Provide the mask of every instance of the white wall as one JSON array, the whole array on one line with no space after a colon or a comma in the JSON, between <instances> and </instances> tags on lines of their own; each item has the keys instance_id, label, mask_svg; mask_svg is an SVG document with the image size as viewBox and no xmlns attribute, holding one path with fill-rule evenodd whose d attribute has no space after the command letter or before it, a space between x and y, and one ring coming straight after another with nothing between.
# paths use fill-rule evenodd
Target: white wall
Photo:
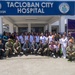
<instances>
[{"instance_id":1,"label":"white wall","mask_svg":"<svg viewBox=\"0 0 75 75\"><path fill-rule=\"evenodd\" d=\"M9 32L12 33L14 32L13 25L13 23L12 23L6 19L4 18L3 17L3 22L6 26L8 23L9 27Z\"/></svg>"}]
</instances>

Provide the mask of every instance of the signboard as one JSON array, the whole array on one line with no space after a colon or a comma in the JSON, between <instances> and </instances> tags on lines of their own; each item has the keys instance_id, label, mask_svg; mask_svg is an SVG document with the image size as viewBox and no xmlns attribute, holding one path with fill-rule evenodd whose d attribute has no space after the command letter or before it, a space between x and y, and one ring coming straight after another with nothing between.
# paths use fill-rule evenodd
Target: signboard
<instances>
[{"instance_id":1,"label":"signboard","mask_svg":"<svg viewBox=\"0 0 75 75\"><path fill-rule=\"evenodd\" d=\"M74 15L74 10L75 12L74 7L75 2L63 1L0 1L0 13L1 17L3 15Z\"/></svg>"}]
</instances>

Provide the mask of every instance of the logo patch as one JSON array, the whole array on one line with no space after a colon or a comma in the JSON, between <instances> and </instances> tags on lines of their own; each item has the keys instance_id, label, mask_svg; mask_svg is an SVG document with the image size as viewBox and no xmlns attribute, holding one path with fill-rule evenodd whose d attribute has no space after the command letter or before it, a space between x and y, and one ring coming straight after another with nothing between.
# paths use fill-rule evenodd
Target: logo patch
<instances>
[{"instance_id":1,"label":"logo patch","mask_svg":"<svg viewBox=\"0 0 75 75\"><path fill-rule=\"evenodd\" d=\"M65 14L69 12L70 8L68 4L66 3L62 3L59 5L59 9L61 13Z\"/></svg>"}]
</instances>

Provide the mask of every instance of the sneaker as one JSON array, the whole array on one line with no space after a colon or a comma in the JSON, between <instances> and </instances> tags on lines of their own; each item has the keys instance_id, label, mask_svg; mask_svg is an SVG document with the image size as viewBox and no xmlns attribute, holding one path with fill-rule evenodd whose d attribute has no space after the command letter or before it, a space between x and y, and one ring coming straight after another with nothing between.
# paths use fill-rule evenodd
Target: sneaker
<instances>
[{"instance_id":1,"label":"sneaker","mask_svg":"<svg viewBox=\"0 0 75 75\"><path fill-rule=\"evenodd\" d=\"M62 57L65 59L66 59L66 57Z\"/></svg>"},{"instance_id":2,"label":"sneaker","mask_svg":"<svg viewBox=\"0 0 75 75\"><path fill-rule=\"evenodd\" d=\"M53 58L55 58L55 55L53 55Z\"/></svg>"}]
</instances>

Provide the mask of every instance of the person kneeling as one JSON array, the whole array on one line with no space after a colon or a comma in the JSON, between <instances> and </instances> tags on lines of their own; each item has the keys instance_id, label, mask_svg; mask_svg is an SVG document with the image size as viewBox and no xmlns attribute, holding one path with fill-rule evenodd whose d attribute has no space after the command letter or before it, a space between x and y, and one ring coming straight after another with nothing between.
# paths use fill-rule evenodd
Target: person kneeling
<instances>
[{"instance_id":1,"label":"person kneeling","mask_svg":"<svg viewBox=\"0 0 75 75\"><path fill-rule=\"evenodd\" d=\"M73 59L71 58L75 57L75 48L71 42L67 48L66 48L68 56L68 61L72 61Z\"/></svg>"},{"instance_id":2,"label":"person kneeling","mask_svg":"<svg viewBox=\"0 0 75 75\"><path fill-rule=\"evenodd\" d=\"M50 46L49 44L49 49L52 57L53 56L55 59L56 55L56 47L55 42L51 41Z\"/></svg>"},{"instance_id":3,"label":"person kneeling","mask_svg":"<svg viewBox=\"0 0 75 75\"><path fill-rule=\"evenodd\" d=\"M36 53L38 48L38 46L36 42L34 41L36 40L34 40L31 45L31 48L30 49L32 54Z\"/></svg>"},{"instance_id":4,"label":"person kneeling","mask_svg":"<svg viewBox=\"0 0 75 75\"><path fill-rule=\"evenodd\" d=\"M3 59L4 55L4 50L2 40L0 40L0 59Z\"/></svg>"},{"instance_id":5,"label":"person kneeling","mask_svg":"<svg viewBox=\"0 0 75 75\"><path fill-rule=\"evenodd\" d=\"M13 43L12 43L10 38L9 38L7 43L6 41L5 48L6 51L5 54L7 58L10 54L10 57L13 53Z\"/></svg>"},{"instance_id":6,"label":"person kneeling","mask_svg":"<svg viewBox=\"0 0 75 75\"><path fill-rule=\"evenodd\" d=\"M24 54L29 53L30 53L30 44L28 40L26 40L22 48L22 49L24 53Z\"/></svg>"},{"instance_id":7,"label":"person kneeling","mask_svg":"<svg viewBox=\"0 0 75 75\"><path fill-rule=\"evenodd\" d=\"M17 39L16 41L13 45L13 49L15 54L17 55L17 54L21 55L21 45L19 41Z\"/></svg>"}]
</instances>

